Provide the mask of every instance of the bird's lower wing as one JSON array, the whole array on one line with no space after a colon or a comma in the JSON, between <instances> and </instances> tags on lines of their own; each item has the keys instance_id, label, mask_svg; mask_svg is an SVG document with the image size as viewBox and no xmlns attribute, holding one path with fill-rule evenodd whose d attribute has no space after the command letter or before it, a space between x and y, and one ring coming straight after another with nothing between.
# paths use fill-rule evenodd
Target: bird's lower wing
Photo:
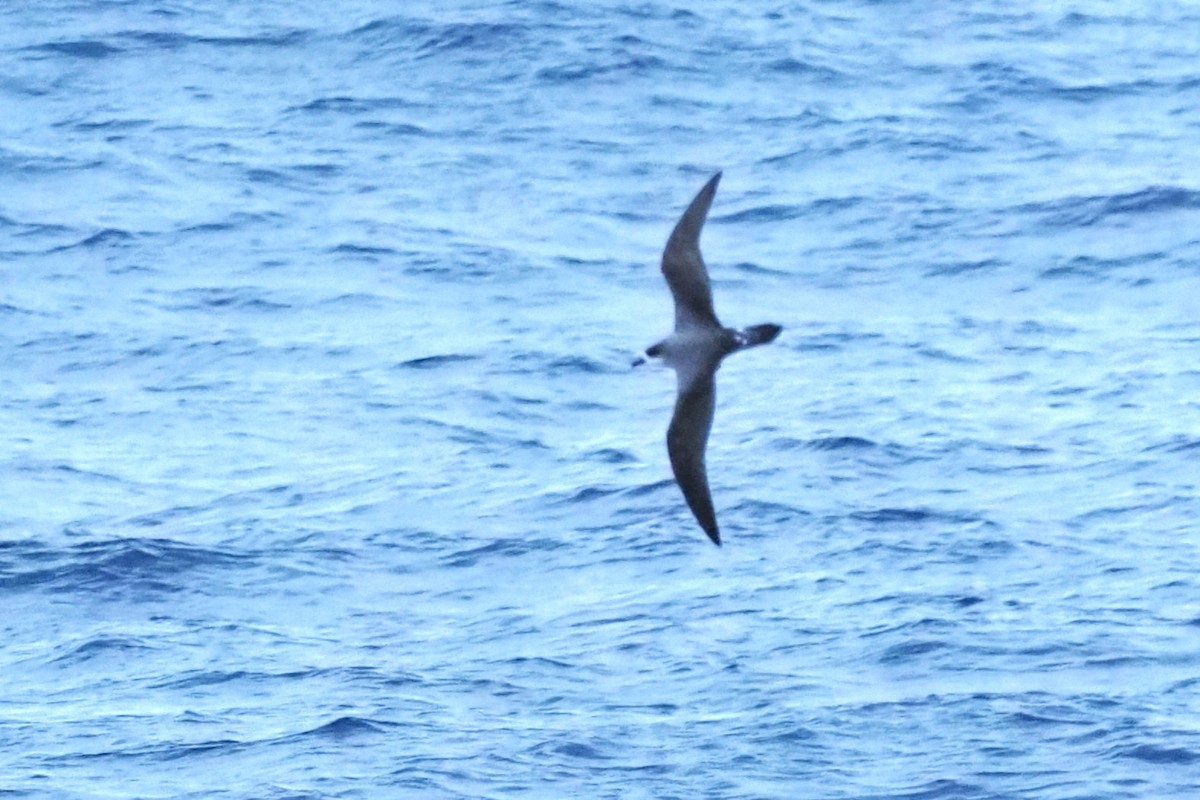
<instances>
[{"instance_id":1,"label":"bird's lower wing","mask_svg":"<svg viewBox=\"0 0 1200 800\"><path fill-rule=\"evenodd\" d=\"M667 436L668 453L676 480L693 514L714 544L720 544L720 535L706 474L705 457L706 445L714 414L715 400L715 385L714 374L710 372L700 376L690 386L680 390Z\"/></svg>"}]
</instances>

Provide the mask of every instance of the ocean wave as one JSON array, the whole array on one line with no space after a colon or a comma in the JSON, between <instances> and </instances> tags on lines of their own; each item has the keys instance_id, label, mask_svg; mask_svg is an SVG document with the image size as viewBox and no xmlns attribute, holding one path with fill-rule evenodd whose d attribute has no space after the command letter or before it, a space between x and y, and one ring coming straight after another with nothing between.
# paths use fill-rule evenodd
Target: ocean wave
<instances>
[{"instance_id":1,"label":"ocean wave","mask_svg":"<svg viewBox=\"0 0 1200 800\"><path fill-rule=\"evenodd\" d=\"M887 647L879 657L880 664L896 664L913 662L929 654L947 649L948 645L945 641L937 640L912 640Z\"/></svg>"},{"instance_id":2,"label":"ocean wave","mask_svg":"<svg viewBox=\"0 0 1200 800\"><path fill-rule=\"evenodd\" d=\"M470 354L445 354L420 357L404 361L397 365L400 368L425 370L434 369L456 364L477 361L480 357Z\"/></svg>"},{"instance_id":3,"label":"ocean wave","mask_svg":"<svg viewBox=\"0 0 1200 800\"><path fill-rule=\"evenodd\" d=\"M122 49L98 40L86 40L64 41L50 42L24 48L28 52L41 52L55 55L68 56L72 58L102 59L123 53Z\"/></svg>"},{"instance_id":4,"label":"ocean wave","mask_svg":"<svg viewBox=\"0 0 1200 800\"><path fill-rule=\"evenodd\" d=\"M52 253L63 252L77 248L90 249L105 246L122 246L127 245L136 237L132 232L113 228L107 228L96 232L72 244L64 245L53 248L46 252Z\"/></svg>"},{"instance_id":5,"label":"ocean wave","mask_svg":"<svg viewBox=\"0 0 1200 800\"><path fill-rule=\"evenodd\" d=\"M237 286L235 287L203 287L189 288L173 292L168 296L172 299L164 305L171 310L179 311L217 309L230 308L271 313L285 311L293 307L290 303L270 299L271 292L263 287L249 286Z\"/></svg>"},{"instance_id":6,"label":"ocean wave","mask_svg":"<svg viewBox=\"0 0 1200 800\"><path fill-rule=\"evenodd\" d=\"M306 738L313 737L329 739L340 741L359 736L385 732L396 725L395 723L355 716L344 716L289 738Z\"/></svg>"},{"instance_id":7,"label":"ocean wave","mask_svg":"<svg viewBox=\"0 0 1200 800\"><path fill-rule=\"evenodd\" d=\"M398 16L378 19L357 27L343 37L348 41L371 44L371 49L378 52L400 54L416 59L426 59L463 54L475 60L486 54L501 54L520 48L526 43L528 29L524 24L516 22L459 22L435 23Z\"/></svg>"},{"instance_id":8,"label":"ocean wave","mask_svg":"<svg viewBox=\"0 0 1200 800\"><path fill-rule=\"evenodd\" d=\"M148 49L176 50L194 46L206 46L224 48L284 48L301 47L309 43L313 36L312 30L297 28L284 28L278 30L239 36L218 36L186 33L178 31L124 31L117 34L121 39Z\"/></svg>"},{"instance_id":9,"label":"ocean wave","mask_svg":"<svg viewBox=\"0 0 1200 800\"><path fill-rule=\"evenodd\" d=\"M1189 210L1200 208L1200 192L1181 187L1167 186L1151 186L1136 191L1107 195L1073 196L1020 205L1012 210L1017 213L1030 214L1039 217L1043 225L1054 228L1069 228L1090 227L1115 217Z\"/></svg>"},{"instance_id":10,"label":"ocean wave","mask_svg":"<svg viewBox=\"0 0 1200 800\"><path fill-rule=\"evenodd\" d=\"M947 277L972 276L979 274L992 272L1008 265L1007 261L994 258L984 258L986 259L953 261L934 265L927 268L926 275L930 277Z\"/></svg>"},{"instance_id":11,"label":"ocean wave","mask_svg":"<svg viewBox=\"0 0 1200 800\"><path fill-rule=\"evenodd\" d=\"M885 507L866 511L850 512L850 518L865 523L878 526L901 526L934 524L939 525L995 525L981 515L968 512L940 511L926 508Z\"/></svg>"},{"instance_id":12,"label":"ocean wave","mask_svg":"<svg viewBox=\"0 0 1200 800\"><path fill-rule=\"evenodd\" d=\"M832 436L830 437L821 437L804 442L805 446L815 450L832 451L838 451L845 450L858 451L878 448L877 443L871 440L854 436Z\"/></svg>"},{"instance_id":13,"label":"ocean wave","mask_svg":"<svg viewBox=\"0 0 1200 800\"><path fill-rule=\"evenodd\" d=\"M497 559L505 559L518 558L532 553L553 551L565 546L563 542L554 539L526 537L519 538L502 538L480 545L464 548L444 556L441 561L445 566L455 568L474 567L482 561L493 562Z\"/></svg>"},{"instance_id":14,"label":"ocean wave","mask_svg":"<svg viewBox=\"0 0 1200 800\"><path fill-rule=\"evenodd\" d=\"M1121 751L1122 756L1151 764L1166 765L1188 765L1200 763L1200 751L1181 747L1170 747L1148 744L1140 744Z\"/></svg>"},{"instance_id":15,"label":"ocean wave","mask_svg":"<svg viewBox=\"0 0 1200 800\"><path fill-rule=\"evenodd\" d=\"M660 73L668 67L667 61L654 56L644 56L607 63L574 63L541 68L537 73L537 78L549 84L570 84L589 81L595 78L614 78L626 74L637 76Z\"/></svg>"},{"instance_id":16,"label":"ocean wave","mask_svg":"<svg viewBox=\"0 0 1200 800\"><path fill-rule=\"evenodd\" d=\"M153 646L143 638L128 636L97 635L79 643L59 648L60 652L52 658L51 663L62 666L79 664L109 657L126 658L139 652L152 650Z\"/></svg>"},{"instance_id":17,"label":"ocean wave","mask_svg":"<svg viewBox=\"0 0 1200 800\"><path fill-rule=\"evenodd\" d=\"M189 590L184 576L209 570L244 566L254 560L245 554L193 545L168 539L132 537L87 542L64 548L52 548L31 542L5 552L8 560L0 573L0 586L10 589L56 591L70 594L129 590L167 592Z\"/></svg>"}]
</instances>

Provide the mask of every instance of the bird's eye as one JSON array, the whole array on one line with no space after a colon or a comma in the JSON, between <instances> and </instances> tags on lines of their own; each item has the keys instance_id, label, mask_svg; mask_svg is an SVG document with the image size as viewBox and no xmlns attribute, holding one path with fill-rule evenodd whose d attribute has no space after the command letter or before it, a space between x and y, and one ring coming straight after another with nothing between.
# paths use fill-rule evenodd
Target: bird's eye
<instances>
[{"instance_id":1,"label":"bird's eye","mask_svg":"<svg viewBox=\"0 0 1200 800\"><path fill-rule=\"evenodd\" d=\"M657 344L652 346L646 350L646 355L653 357L658 357L662 350L662 344Z\"/></svg>"}]
</instances>

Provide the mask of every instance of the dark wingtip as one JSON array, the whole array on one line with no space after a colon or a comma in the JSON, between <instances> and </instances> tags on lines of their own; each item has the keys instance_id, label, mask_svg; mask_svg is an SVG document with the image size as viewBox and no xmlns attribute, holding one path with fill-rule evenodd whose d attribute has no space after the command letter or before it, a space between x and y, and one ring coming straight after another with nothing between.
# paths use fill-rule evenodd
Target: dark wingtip
<instances>
[{"instance_id":1,"label":"dark wingtip","mask_svg":"<svg viewBox=\"0 0 1200 800\"><path fill-rule=\"evenodd\" d=\"M697 248L700 234L723 172L717 171L706 183L695 196L676 224L668 241L664 259L668 258L671 252Z\"/></svg>"},{"instance_id":2,"label":"dark wingtip","mask_svg":"<svg viewBox=\"0 0 1200 800\"><path fill-rule=\"evenodd\" d=\"M711 531L706 529L706 533L710 539L716 546L721 547L722 543L720 537L719 530L714 527Z\"/></svg>"}]
</instances>

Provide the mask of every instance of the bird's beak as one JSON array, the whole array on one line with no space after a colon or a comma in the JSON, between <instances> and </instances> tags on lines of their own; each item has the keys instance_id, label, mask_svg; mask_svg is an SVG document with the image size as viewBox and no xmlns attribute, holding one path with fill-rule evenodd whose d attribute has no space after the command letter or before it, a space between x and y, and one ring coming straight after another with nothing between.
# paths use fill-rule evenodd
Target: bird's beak
<instances>
[{"instance_id":1,"label":"bird's beak","mask_svg":"<svg viewBox=\"0 0 1200 800\"><path fill-rule=\"evenodd\" d=\"M635 368L642 365L646 363L646 359L639 357L633 361L631 367Z\"/></svg>"}]
</instances>

